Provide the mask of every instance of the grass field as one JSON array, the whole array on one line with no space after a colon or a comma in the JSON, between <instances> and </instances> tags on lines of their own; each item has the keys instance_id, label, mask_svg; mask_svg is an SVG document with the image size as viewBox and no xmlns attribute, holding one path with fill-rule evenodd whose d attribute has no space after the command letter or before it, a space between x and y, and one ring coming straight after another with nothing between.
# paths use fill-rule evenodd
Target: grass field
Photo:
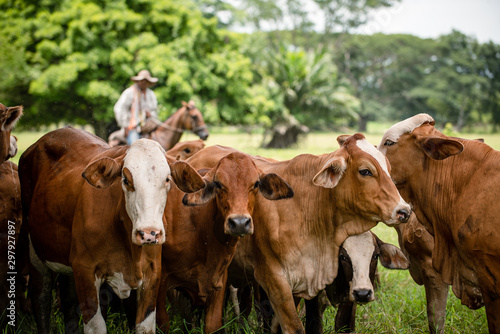
<instances>
[{"instance_id":1,"label":"grass field","mask_svg":"<svg viewBox=\"0 0 500 334\"><path fill-rule=\"evenodd\" d=\"M358 307L356 327L356 333L428 333L425 296L424 288L415 284L407 271L401 271L389 270L379 266L381 277L381 285L376 294L376 300L366 305ZM338 145L336 140L337 136L345 133L316 133L308 135L295 147L289 149L275 150L268 150L260 148L263 135L243 133L235 129L225 128L212 130L210 136L206 142L207 146L217 144L234 147L248 153L282 160L291 158L302 153L322 154L336 150ZM470 310L461 304L451 291L448 301L445 333L488 333L484 308L476 311ZM12 160L17 163L20 154L40 137L44 134L40 132L13 132L18 138L19 154ZM260 333L253 317L246 326L237 325L235 320L225 328L227 333ZM125 318L115 313L108 318L108 333L126 333ZM368 130L365 135L371 143L376 144L380 141L383 133L390 125L370 124ZM397 245L397 233L391 228L380 224L373 229L381 239ZM500 151L500 135L484 134L459 134L465 138L484 138L486 143ZM325 333L333 333L335 312L334 308L330 307L325 314ZM26 318L24 324L18 329L17 333L35 333L34 324L32 318ZM62 319L58 310L54 310L54 332L59 332L63 330ZM172 323L171 333L179 333L183 323L181 319L175 318ZM182 141L198 139L194 134L183 134ZM190 330L190 333L202 333L202 328Z\"/></svg>"}]
</instances>

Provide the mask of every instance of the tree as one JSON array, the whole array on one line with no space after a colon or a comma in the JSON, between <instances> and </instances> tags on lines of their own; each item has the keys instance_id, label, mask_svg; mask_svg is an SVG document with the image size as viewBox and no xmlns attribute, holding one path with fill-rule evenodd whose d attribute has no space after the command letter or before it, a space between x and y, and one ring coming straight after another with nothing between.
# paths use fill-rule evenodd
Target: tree
<instances>
[{"instance_id":1,"label":"tree","mask_svg":"<svg viewBox=\"0 0 500 334\"><path fill-rule=\"evenodd\" d=\"M272 93L271 99L276 101L276 108L268 112L272 133L272 137L267 147L281 148L288 147L296 143L300 134L308 132L304 125L319 128L327 128L335 123L336 119L352 115L352 109L357 107L358 101L342 87L337 79L337 70L332 61L332 57L323 49L307 52L300 49L294 50L283 44L276 49L269 49L261 54L261 60L256 62L258 64L256 77L262 78L262 82L266 85L268 91Z\"/></svg>"},{"instance_id":2,"label":"tree","mask_svg":"<svg viewBox=\"0 0 500 334\"><path fill-rule=\"evenodd\" d=\"M443 36L438 39L437 54L434 59L434 66L424 78L420 85L410 92L413 97L424 98L428 107L434 111L436 120L444 123L453 122L458 132L465 126L472 112L480 107L481 96L483 96L483 89L487 84L486 78L480 75L482 66L478 59L479 45L476 39L454 30L451 34Z\"/></svg>"},{"instance_id":3,"label":"tree","mask_svg":"<svg viewBox=\"0 0 500 334\"><path fill-rule=\"evenodd\" d=\"M161 109L160 115L165 116L180 106L180 101L194 99L199 105L208 107L204 117L211 122L237 123L244 115L242 100L247 95L252 79L250 60L239 52L240 35L217 29L217 18L207 19L190 2L180 5L176 1L132 0L43 0L43 7L36 1L18 0L14 5L9 2L0 3L2 39L21 55L9 62L20 70L20 74L3 93L12 100L20 97L14 95L20 92L26 108L23 124L38 125L56 122L84 123L91 122L99 136L107 137L106 129L114 118L112 108L122 90L131 84L130 77L146 67L160 80L155 90ZM236 111L227 113L228 108Z\"/></svg>"}]
</instances>

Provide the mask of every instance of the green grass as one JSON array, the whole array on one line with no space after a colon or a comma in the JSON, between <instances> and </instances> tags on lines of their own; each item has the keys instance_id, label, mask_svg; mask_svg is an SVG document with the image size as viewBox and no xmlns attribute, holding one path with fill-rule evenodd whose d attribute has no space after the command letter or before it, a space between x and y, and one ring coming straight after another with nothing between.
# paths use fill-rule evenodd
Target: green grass
<instances>
[{"instance_id":1,"label":"green grass","mask_svg":"<svg viewBox=\"0 0 500 334\"><path fill-rule=\"evenodd\" d=\"M379 265L381 277L381 286L376 293L376 301L363 306L358 306L356 326L358 333L428 333L425 296L424 288L415 284L407 271L388 270ZM303 153L321 154L336 150L338 146L336 139L338 135L355 133L316 133L308 135L297 145L291 149L269 150L260 148L263 136L259 133L243 133L230 127L222 129L212 129L210 136L206 142L207 146L218 144L234 147L248 153L281 160L288 159ZM488 333L484 308L474 311L463 306L450 290L448 302L445 333ZM227 319L228 323L226 333L260 333L254 316L243 326L228 313ZM18 139L19 154L12 160L17 163L22 152L44 134L40 132L14 132ZM115 314L108 317L108 333L126 333L125 318ZM384 225L380 224L373 229L381 239L397 245L397 235L395 230ZM486 143L500 151L500 134L471 134L460 134L461 137L472 139L479 138L484 138ZM372 144L378 144L384 131L390 124L383 126L375 124L368 126L369 132L365 135ZM333 334L335 312L334 308L330 307L325 314L325 332ZM17 333L35 333L33 319L28 316ZM60 332L63 327L62 319L59 311L54 309L54 332ZM175 318L172 320L171 333L180 333L183 326L183 319ZM195 135L186 133L182 136L182 141L198 139ZM202 333L202 329L198 328L188 332L193 333Z\"/></svg>"}]
</instances>

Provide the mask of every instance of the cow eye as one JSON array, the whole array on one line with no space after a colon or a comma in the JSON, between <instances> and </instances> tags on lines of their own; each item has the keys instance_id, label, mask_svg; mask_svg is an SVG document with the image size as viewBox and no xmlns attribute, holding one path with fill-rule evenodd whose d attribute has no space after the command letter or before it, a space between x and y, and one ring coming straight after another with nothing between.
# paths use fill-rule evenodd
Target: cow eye
<instances>
[{"instance_id":1,"label":"cow eye","mask_svg":"<svg viewBox=\"0 0 500 334\"><path fill-rule=\"evenodd\" d=\"M167 177L165 182L168 183L170 182L170 177Z\"/></svg>"},{"instance_id":2,"label":"cow eye","mask_svg":"<svg viewBox=\"0 0 500 334\"><path fill-rule=\"evenodd\" d=\"M365 176L373 176L373 175L369 169L363 169L359 171L360 175Z\"/></svg>"},{"instance_id":3,"label":"cow eye","mask_svg":"<svg viewBox=\"0 0 500 334\"><path fill-rule=\"evenodd\" d=\"M255 189L259 188L260 184L260 181L256 181L253 187L253 189Z\"/></svg>"},{"instance_id":4,"label":"cow eye","mask_svg":"<svg viewBox=\"0 0 500 334\"><path fill-rule=\"evenodd\" d=\"M342 261L347 261L347 259L343 254L339 254L339 259Z\"/></svg>"},{"instance_id":5,"label":"cow eye","mask_svg":"<svg viewBox=\"0 0 500 334\"><path fill-rule=\"evenodd\" d=\"M129 182L127 178L125 177L123 177L122 180L123 184L127 186L129 185Z\"/></svg>"},{"instance_id":6,"label":"cow eye","mask_svg":"<svg viewBox=\"0 0 500 334\"><path fill-rule=\"evenodd\" d=\"M384 146L391 146L395 144L396 143L390 140L386 140L384 144Z\"/></svg>"},{"instance_id":7,"label":"cow eye","mask_svg":"<svg viewBox=\"0 0 500 334\"><path fill-rule=\"evenodd\" d=\"M377 253L373 255L373 259L376 260L379 258L380 254L381 253Z\"/></svg>"}]
</instances>

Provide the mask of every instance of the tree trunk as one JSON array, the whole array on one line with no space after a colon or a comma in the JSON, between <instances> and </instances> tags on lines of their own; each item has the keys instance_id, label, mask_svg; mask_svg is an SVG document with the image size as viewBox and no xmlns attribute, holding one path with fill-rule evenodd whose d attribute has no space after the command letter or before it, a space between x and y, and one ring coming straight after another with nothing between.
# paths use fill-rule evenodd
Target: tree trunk
<instances>
[{"instance_id":1,"label":"tree trunk","mask_svg":"<svg viewBox=\"0 0 500 334\"><path fill-rule=\"evenodd\" d=\"M280 123L273 127L272 132L272 137L269 143L264 145L265 148L286 148L290 147L298 142L300 134L301 136L309 132L309 130L306 126L302 125L292 116L290 116L285 123Z\"/></svg>"},{"instance_id":2,"label":"tree trunk","mask_svg":"<svg viewBox=\"0 0 500 334\"><path fill-rule=\"evenodd\" d=\"M358 124L358 131L361 132L366 132L367 130L368 117L365 117L360 115L359 117Z\"/></svg>"}]
</instances>

